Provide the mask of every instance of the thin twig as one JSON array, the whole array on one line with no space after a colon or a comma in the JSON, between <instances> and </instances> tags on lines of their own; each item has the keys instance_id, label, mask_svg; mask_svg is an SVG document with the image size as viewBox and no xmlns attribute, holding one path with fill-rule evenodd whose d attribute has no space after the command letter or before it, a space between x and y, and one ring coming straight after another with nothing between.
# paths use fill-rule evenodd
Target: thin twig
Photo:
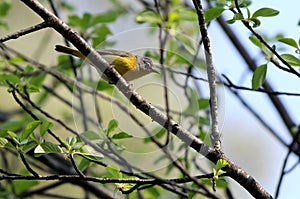
<instances>
[{"instance_id":1,"label":"thin twig","mask_svg":"<svg viewBox=\"0 0 300 199\"><path fill-rule=\"evenodd\" d=\"M206 23L204 16L204 13L200 0L193 0L193 3L196 10L198 16L198 20L200 31L202 36L203 44L205 51L206 66L207 70L209 88L210 92L211 117L212 119L212 130L211 139L215 149L218 151L221 151L221 145L220 134L218 124L218 110L217 95L216 74L213 62L212 56L212 52L210 44L210 40L208 36L207 28Z\"/></svg>"},{"instance_id":2,"label":"thin twig","mask_svg":"<svg viewBox=\"0 0 300 199\"><path fill-rule=\"evenodd\" d=\"M73 154L69 154L71 155L69 157L74 168L78 175L82 177L83 179L85 177L84 173L80 171L80 170L77 165L74 159Z\"/></svg>"},{"instance_id":3,"label":"thin twig","mask_svg":"<svg viewBox=\"0 0 300 199\"><path fill-rule=\"evenodd\" d=\"M26 159L23 153L20 153L20 156L23 163L28 171L32 174L34 175L32 176L39 177L39 174L33 170L29 164L28 164Z\"/></svg>"},{"instance_id":4,"label":"thin twig","mask_svg":"<svg viewBox=\"0 0 300 199\"><path fill-rule=\"evenodd\" d=\"M36 25L29 27L25 29L20 30L16 32L5 36L1 38L0 37L0 42L4 42L12 39L16 39L20 37L21 36L23 36L33 32L35 32L42 29L47 28L49 27L47 23L43 22L41 23L40 23Z\"/></svg>"},{"instance_id":5,"label":"thin twig","mask_svg":"<svg viewBox=\"0 0 300 199\"><path fill-rule=\"evenodd\" d=\"M293 150L293 148L294 144L298 142L300 134L300 128L296 134L295 134L291 143L289 146L289 149L287 154L284 160L281 171L280 178L279 178L277 186L275 195L275 199L278 198L282 182L283 178L284 177L286 173L285 169L287 165L288 160Z\"/></svg>"},{"instance_id":6,"label":"thin twig","mask_svg":"<svg viewBox=\"0 0 300 199\"><path fill-rule=\"evenodd\" d=\"M238 86L232 83L232 82L226 75L222 74L222 76L226 79L227 83L224 82L224 85L229 88L234 88L234 89L250 91L265 93L271 95L279 95L296 96L300 96L300 93L281 92L277 91L270 91L260 88L259 88L255 90L254 89L242 86Z\"/></svg>"},{"instance_id":7,"label":"thin twig","mask_svg":"<svg viewBox=\"0 0 300 199\"><path fill-rule=\"evenodd\" d=\"M169 35L168 30L164 30L161 24L157 24L159 29L159 34L158 36L159 42L160 56L159 60L161 68L164 88L164 96L166 109L167 123L168 125L170 122L169 101L168 90L166 72L166 68L164 65L164 61L165 49L166 43L168 40ZM157 1L158 0L154 0L156 11L164 21L167 21L168 19L168 13L169 9L168 6L169 6L167 1L161 4L164 4L163 12L165 13L161 14L160 10L160 6ZM168 145L170 140L170 131L171 129L169 124L166 129L167 129L167 134L166 138L165 145ZM165 34L163 37L163 33Z\"/></svg>"}]
</instances>

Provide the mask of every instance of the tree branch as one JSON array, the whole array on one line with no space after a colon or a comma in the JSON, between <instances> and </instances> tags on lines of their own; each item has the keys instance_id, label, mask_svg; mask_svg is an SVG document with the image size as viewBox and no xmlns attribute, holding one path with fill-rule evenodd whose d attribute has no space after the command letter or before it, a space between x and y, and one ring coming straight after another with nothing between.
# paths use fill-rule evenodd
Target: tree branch
<instances>
[{"instance_id":1,"label":"tree branch","mask_svg":"<svg viewBox=\"0 0 300 199\"><path fill-rule=\"evenodd\" d=\"M211 117L212 119L212 136L211 134L212 141L213 145L214 143L214 148L219 151L221 150L221 145L220 134L218 126L218 109L217 96L217 92L216 87L217 89L216 78L216 74L213 62L211 46L210 45L210 40L208 36L207 28L206 23L204 16L204 12L200 1L198 0L193 0L193 3L197 13L198 17L199 26L202 37L205 53L206 64L210 94Z\"/></svg>"},{"instance_id":2,"label":"tree branch","mask_svg":"<svg viewBox=\"0 0 300 199\"><path fill-rule=\"evenodd\" d=\"M43 22L41 23L40 23L34 26L24 29L18 31L14 33L7 35L4 37L0 38L0 42L4 42L12 39L16 39L20 37L21 36L23 36L30 33L35 32L37 31L48 27L47 23Z\"/></svg>"}]
</instances>

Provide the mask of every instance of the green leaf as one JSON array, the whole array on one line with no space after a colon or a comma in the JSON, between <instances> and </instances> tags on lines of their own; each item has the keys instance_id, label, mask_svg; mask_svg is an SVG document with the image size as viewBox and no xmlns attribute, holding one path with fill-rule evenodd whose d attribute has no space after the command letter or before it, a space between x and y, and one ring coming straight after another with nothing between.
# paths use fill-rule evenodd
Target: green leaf
<instances>
[{"instance_id":1,"label":"green leaf","mask_svg":"<svg viewBox=\"0 0 300 199\"><path fill-rule=\"evenodd\" d=\"M37 87L38 88L40 88L41 87L43 83L46 78L47 74L45 73L43 74L39 74L41 75L34 76L30 78L29 83Z\"/></svg>"},{"instance_id":2,"label":"green leaf","mask_svg":"<svg viewBox=\"0 0 300 199\"><path fill-rule=\"evenodd\" d=\"M0 148L2 148L6 146L8 144L9 144L8 140L4 138L1 138L0 136Z\"/></svg>"},{"instance_id":3,"label":"green leaf","mask_svg":"<svg viewBox=\"0 0 300 199\"><path fill-rule=\"evenodd\" d=\"M4 138L8 135L7 131L9 130L5 130L1 129L0 132L0 138Z\"/></svg>"},{"instance_id":4,"label":"green leaf","mask_svg":"<svg viewBox=\"0 0 300 199\"><path fill-rule=\"evenodd\" d=\"M7 84L6 80L7 81L8 81L13 84L16 84L20 82L20 78L18 76L9 74L0 74L0 81L4 83L5 84Z\"/></svg>"},{"instance_id":5,"label":"green leaf","mask_svg":"<svg viewBox=\"0 0 300 199\"><path fill-rule=\"evenodd\" d=\"M121 133L114 134L112 137L112 139L121 139L128 138L132 138L133 136L125 132L119 132Z\"/></svg>"},{"instance_id":6,"label":"green leaf","mask_svg":"<svg viewBox=\"0 0 300 199\"><path fill-rule=\"evenodd\" d=\"M244 18L242 14L240 13L235 13L233 19L238 20L243 20Z\"/></svg>"},{"instance_id":7,"label":"green leaf","mask_svg":"<svg viewBox=\"0 0 300 199\"><path fill-rule=\"evenodd\" d=\"M253 36L250 36L249 39L253 44L260 48L262 47L262 45L260 41L257 37Z\"/></svg>"},{"instance_id":8,"label":"green leaf","mask_svg":"<svg viewBox=\"0 0 300 199\"><path fill-rule=\"evenodd\" d=\"M97 133L93 131L89 130L90 131L86 131L82 133L81 132L81 136L82 136L91 141L96 140L100 140L101 138L101 136Z\"/></svg>"},{"instance_id":9,"label":"green leaf","mask_svg":"<svg viewBox=\"0 0 300 199\"><path fill-rule=\"evenodd\" d=\"M191 114L196 114L198 111L198 98L197 94L195 90L191 88L189 88L190 100L190 104L184 112Z\"/></svg>"},{"instance_id":10,"label":"green leaf","mask_svg":"<svg viewBox=\"0 0 300 199\"><path fill-rule=\"evenodd\" d=\"M107 130L107 134L108 134L114 130L118 127L118 121L114 119L113 119L109 122Z\"/></svg>"},{"instance_id":11,"label":"green leaf","mask_svg":"<svg viewBox=\"0 0 300 199\"><path fill-rule=\"evenodd\" d=\"M256 68L256 69L253 74L252 79L252 89L256 90L257 89L265 82L267 71L267 64L264 64L260 66Z\"/></svg>"},{"instance_id":12,"label":"green leaf","mask_svg":"<svg viewBox=\"0 0 300 199\"><path fill-rule=\"evenodd\" d=\"M79 16L75 15L69 16L68 19L69 23L71 26L80 28L85 31L90 27L91 27L92 17L93 16L89 13L84 13L81 19Z\"/></svg>"},{"instance_id":13,"label":"green leaf","mask_svg":"<svg viewBox=\"0 0 300 199\"><path fill-rule=\"evenodd\" d=\"M193 21L191 22L197 21L197 15L195 11L191 9L181 9L178 11L180 20L185 21Z\"/></svg>"},{"instance_id":14,"label":"green leaf","mask_svg":"<svg viewBox=\"0 0 300 199\"><path fill-rule=\"evenodd\" d=\"M58 4L59 6L67 11L73 11L74 9L73 5L70 4L64 1L59 1L61 2L57 2L57 6Z\"/></svg>"},{"instance_id":15,"label":"green leaf","mask_svg":"<svg viewBox=\"0 0 300 199\"><path fill-rule=\"evenodd\" d=\"M36 157L46 154L55 153L63 153L63 150L56 144L49 142L45 142L43 143L42 143L35 148L34 153Z\"/></svg>"},{"instance_id":16,"label":"green leaf","mask_svg":"<svg viewBox=\"0 0 300 199\"><path fill-rule=\"evenodd\" d=\"M205 98L201 98L199 99L198 100L198 106L199 110L206 109L208 106L209 108L210 102L209 104L209 99Z\"/></svg>"},{"instance_id":17,"label":"green leaf","mask_svg":"<svg viewBox=\"0 0 300 199\"><path fill-rule=\"evenodd\" d=\"M118 166L113 164L108 164L110 165L107 165L105 169L106 169L106 170L112 177L117 178L122 178L122 173L120 173L120 170Z\"/></svg>"},{"instance_id":18,"label":"green leaf","mask_svg":"<svg viewBox=\"0 0 300 199\"><path fill-rule=\"evenodd\" d=\"M0 20L0 27L4 27L7 31L9 28L9 26L7 22L2 20Z\"/></svg>"},{"instance_id":19,"label":"green leaf","mask_svg":"<svg viewBox=\"0 0 300 199\"><path fill-rule=\"evenodd\" d=\"M210 146L212 146L212 143L210 137L210 133L209 133L206 131L202 129L199 129L200 133L199 131L199 138L205 143ZM210 125L210 121L209 118L199 117L199 126L202 127L204 125L208 126Z\"/></svg>"},{"instance_id":20,"label":"green leaf","mask_svg":"<svg viewBox=\"0 0 300 199\"><path fill-rule=\"evenodd\" d=\"M293 47L297 49L299 48L297 42L292 38L284 38L277 40L279 41Z\"/></svg>"},{"instance_id":21,"label":"green leaf","mask_svg":"<svg viewBox=\"0 0 300 199\"><path fill-rule=\"evenodd\" d=\"M114 86L110 84L106 81L102 80L99 80L98 85L97 83L97 88L95 88L99 91L105 91L112 92L112 91L114 88Z\"/></svg>"},{"instance_id":22,"label":"green leaf","mask_svg":"<svg viewBox=\"0 0 300 199\"><path fill-rule=\"evenodd\" d=\"M6 130L7 135L8 135L13 138L16 138L17 136L17 134L13 132L8 130L7 132Z\"/></svg>"},{"instance_id":23,"label":"green leaf","mask_svg":"<svg viewBox=\"0 0 300 199\"><path fill-rule=\"evenodd\" d=\"M34 93L39 92L39 88L36 86L32 84L27 84L26 87L27 92L30 93Z\"/></svg>"},{"instance_id":24,"label":"green leaf","mask_svg":"<svg viewBox=\"0 0 300 199\"><path fill-rule=\"evenodd\" d=\"M12 143L10 142L5 138L0 137L0 148L8 148L13 150L16 148L12 145L14 144L10 144Z\"/></svg>"},{"instance_id":25,"label":"green leaf","mask_svg":"<svg viewBox=\"0 0 300 199\"><path fill-rule=\"evenodd\" d=\"M207 23L208 23L214 19L218 17L222 14L225 9L222 7L213 7L215 8L211 8L205 11L204 15Z\"/></svg>"},{"instance_id":26,"label":"green leaf","mask_svg":"<svg viewBox=\"0 0 300 199\"><path fill-rule=\"evenodd\" d=\"M11 57L13 58L9 59L9 63L12 64L19 64L24 62L24 59L23 58L19 56L14 56L16 57Z\"/></svg>"},{"instance_id":27,"label":"green leaf","mask_svg":"<svg viewBox=\"0 0 300 199\"><path fill-rule=\"evenodd\" d=\"M230 19L225 21L227 22L225 23L232 24L236 22L236 20L234 19Z\"/></svg>"},{"instance_id":28,"label":"green leaf","mask_svg":"<svg viewBox=\"0 0 300 199\"><path fill-rule=\"evenodd\" d=\"M259 27L261 25L261 21L259 19L255 18L251 18L251 20L253 23L253 28Z\"/></svg>"},{"instance_id":29,"label":"green leaf","mask_svg":"<svg viewBox=\"0 0 300 199\"><path fill-rule=\"evenodd\" d=\"M294 55L288 54L281 54L281 57L292 66L300 66L300 60L296 57Z\"/></svg>"},{"instance_id":30,"label":"green leaf","mask_svg":"<svg viewBox=\"0 0 300 199\"><path fill-rule=\"evenodd\" d=\"M76 27L76 26L80 26L81 20L79 16L75 15L70 15L72 16L68 16L69 25Z\"/></svg>"},{"instance_id":31,"label":"green leaf","mask_svg":"<svg viewBox=\"0 0 300 199\"><path fill-rule=\"evenodd\" d=\"M170 23L174 23L174 22L178 21L178 20L180 16L178 12L176 11L171 11L169 14L168 22Z\"/></svg>"},{"instance_id":32,"label":"green leaf","mask_svg":"<svg viewBox=\"0 0 300 199\"><path fill-rule=\"evenodd\" d=\"M263 8L259 9L253 13L252 18L263 17L270 17L275 16L279 14L279 11L271 8Z\"/></svg>"},{"instance_id":33,"label":"green leaf","mask_svg":"<svg viewBox=\"0 0 300 199\"><path fill-rule=\"evenodd\" d=\"M34 140L27 138L29 139L25 139L20 143L21 147L21 152L24 154L28 153L30 151L36 147L37 146L37 142L34 141Z\"/></svg>"},{"instance_id":34,"label":"green leaf","mask_svg":"<svg viewBox=\"0 0 300 199\"><path fill-rule=\"evenodd\" d=\"M216 181L216 186L219 188L227 188L228 186L228 181L227 183L226 179L222 178L218 179Z\"/></svg>"},{"instance_id":35,"label":"green leaf","mask_svg":"<svg viewBox=\"0 0 300 199\"><path fill-rule=\"evenodd\" d=\"M76 137L70 136L66 138L66 142L67 142L69 146L74 146L78 141L78 139Z\"/></svg>"},{"instance_id":36,"label":"green leaf","mask_svg":"<svg viewBox=\"0 0 300 199\"><path fill-rule=\"evenodd\" d=\"M23 128L24 122L24 120L14 120L12 119L5 122L6 123L1 124L1 129L5 130L16 131L22 128Z\"/></svg>"},{"instance_id":37,"label":"green leaf","mask_svg":"<svg viewBox=\"0 0 300 199\"><path fill-rule=\"evenodd\" d=\"M98 158L103 158L104 156L103 154L95 150L95 149L88 145L85 145L81 147L75 152L74 153L74 154L78 154L82 155L86 158L90 160L96 160Z\"/></svg>"},{"instance_id":38,"label":"green leaf","mask_svg":"<svg viewBox=\"0 0 300 199\"><path fill-rule=\"evenodd\" d=\"M92 22L92 23L90 24L95 25L99 23L110 23L116 21L117 17L121 15L123 11L120 9L116 10L113 10L103 13L97 15L93 17Z\"/></svg>"},{"instance_id":39,"label":"green leaf","mask_svg":"<svg viewBox=\"0 0 300 199\"><path fill-rule=\"evenodd\" d=\"M83 30L86 30L91 27L92 23L92 15L89 13L84 13L82 19L81 17L80 26Z\"/></svg>"},{"instance_id":40,"label":"green leaf","mask_svg":"<svg viewBox=\"0 0 300 199\"><path fill-rule=\"evenodd\" d=\"M151 11L147 10L149 11L144 11L137 14L135 18L135 21L138 23L146 23L157 24L161 24L162 22L162 20L160 16L155 12Z\"/></svg>"},{"instance_id":41,"label":"green leaf","mask_svg":"<svg viewBox=\"0 0 300 199\"><path fill-rule=\"evenodd\" d=\"M227 161L223 159L219 159L217 162L216 166L216 170L218 171L222 169L223 168L228 165L228 162Z\"/></svg>"},{"instance_id":42,"label":"green leaf","mask_svg":"<svg viewBox=\"0 0 300 199\"><path fill-rule=\"evenodd\" d=\"M176 38L179 42L183 44L184 48L191 54L195 54L196 50L193 42L190 38L181 34L177 34L176 37ZM178 41L177 44L178 46Z\"/></svg>"},{"instance_id":43,"label":"green leaf","mask_svg":"<svg viewBox=\"0 0 300 199\"><path fill-rule=\"evenodd\" d=\"M251 13L249 9L250 8L246 8L247 12L247 18L251 18Z\"/></svg>"},{"instance_id":44,"label":"green leaf","mask_svg":"<svg viewBox=\"0 0 300 199\"><path fill-rule=\"evenodd\" d=\"M250 6L252 1L250 0L242 0L239 5L240 8L249 7Z\"/></svg>"},{"instance_id":45,"label":"green leaf","mask_svg":"<svg viewBox=\"0 0 300 199\"><path fill-rule=\"evenodd\" d=\"M232 24L236 22L238 20L243 20L244 18L242 14L240 13L235 13L233 18L232 19L225 21L229 24Z\"/></svg>"},{"instance_id":46,"label":"green leaf","mask_svg":"<svg viewBox=\"0 0 300 199\"><path fill-rule=\"evenodd\" d=\"M108 26L104 24L98 27L95 27L92 32L92 34L93 46L96 47L100 44L101 44L105 41L108 36L112 34L112 33L108 27Z\"/></svg>"},{"instance_id":47,"label":"green leaf","mask_svg":"<svg viewBox=\"0 0 300 199\"><path fill-rule=\"evenodd\" d=\"M90 165L91 163L88 159L84 158L82 158L78 166L79 170L82 171L86 170Z\"/></svg>"},{"instance_id":48,"label":"green leaf","mask_svg":"<svg viewBox=\"0 0 300 199\"><path fill-rule=\"evenodd\" d=\"M11 8L11 4L7 2L3 1L5 2L1 2L0 5L0 17L3 17L7 15Z\"/></svg>"},{"instance_id":49,"label":"green leaf","mask_svg":"<svg viewBox=\"0 0 300 199\"><path fill-rule=\"evenodd\" d=\"M153 132L158 132L154 134L155 138L159 139L163 137L166 133L167 132L165 128L160 127L156 128ZM151 142L151 140L152 142L151 137L146 137L145 139L144 137L144 142L147 143Z\"/></svg>"},{"instance_id":50,"label":"green leaf","mask_svg":"<svg viewBox=\"0 0 300 199\"><path fill-rule=\"evenodd\" d=\"M41 123L41 121L39 120L35 120L37 121L33 121L26 125L25 129L18 135L19 139L19 141L23 142L22 141L27 138L28 138Z\"/></svg>"},{"instance_id":51,"label":"green leaf","mask_svg":"<svg viewBox=\"0 0 300 199\"><path fill-rule=\"evenodd\" d=\"M53 125L53 123L47 121L43 121L40 127L40 133L41 137L45 137L44 136L50 127L51 128Z\"/></svg>"}]
</instances>

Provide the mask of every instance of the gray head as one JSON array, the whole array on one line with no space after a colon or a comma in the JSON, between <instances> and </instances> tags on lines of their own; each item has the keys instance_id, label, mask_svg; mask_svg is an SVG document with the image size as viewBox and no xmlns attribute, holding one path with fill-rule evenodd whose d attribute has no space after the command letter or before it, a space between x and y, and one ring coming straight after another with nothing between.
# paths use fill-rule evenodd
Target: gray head
<instances>
[{"instance_id":1,"label":"gray head","mask_svg":"<svg viewBox=\"0 0 300 199\"><path fill-rule=\"evenodd\" d=\"M137 60L137 68L134 70L129 71L123 76L126 80L130 81L151 73L158 73L158 71L154 69L155 67L151 59L146 57L136 56Z\"/></svg>"},{"instance_id":2,"label":"gray head","mask_svg":"<svg viewBox=\"0 0 300 199\"><path fill-rule=\"evenodd\" d=\"M154 69L155 67L151 59L147 57L145 57L137 56L137 68L138 66L137 70L141 71L142 73L142 71L148 73L146 74L150 73L155 72L153 73L158 73L158 71Z\"/></svg>"}]
</instances>

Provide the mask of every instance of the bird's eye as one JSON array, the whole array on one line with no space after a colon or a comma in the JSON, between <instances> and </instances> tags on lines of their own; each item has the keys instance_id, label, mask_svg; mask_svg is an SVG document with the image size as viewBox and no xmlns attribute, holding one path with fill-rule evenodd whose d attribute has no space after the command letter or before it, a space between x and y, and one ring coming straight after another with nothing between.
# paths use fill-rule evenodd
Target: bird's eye
<instances>
[{"instance_id":1,"label":"bird's eye","mask_svg":"<svg viewBox=\"0 0 300 199\"><path fill-rule=\"evenodd\" d=\"M151 68L151 63L147 61L144 61L144 64L146 68Z\"/></svg>"},{"instance_id":2,"label":"bird's eye","mask_svg":"<svg viewBox=\"0 0 300 199\"><path fill-rule=\"evenodd\" d=\"M144 68L147 69L151 69L153 66L152 60L146 57L144 57L143 60Z\"/></svg>"}]
</instances>

